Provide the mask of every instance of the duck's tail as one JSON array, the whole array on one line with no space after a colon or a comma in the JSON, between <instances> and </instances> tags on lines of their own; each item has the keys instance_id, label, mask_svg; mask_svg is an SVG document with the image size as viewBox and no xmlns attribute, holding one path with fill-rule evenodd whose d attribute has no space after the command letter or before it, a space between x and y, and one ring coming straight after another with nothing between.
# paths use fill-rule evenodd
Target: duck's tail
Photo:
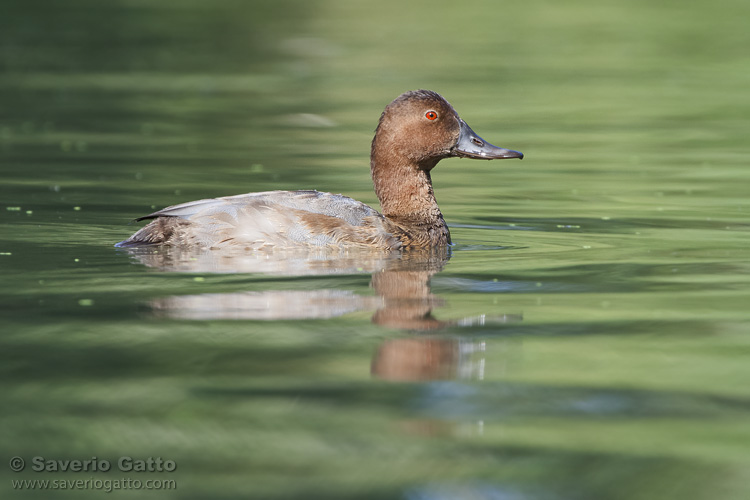
<instances>
[{"instance_id":1,"label":"duck's tail","mask_svg":"<svg viewBox=\"0 0 750 500\"><path fill-rule=\"evenodd\" d=\"M186 224L186 221L176 217L158 217L142 228L127 239L117 243L114 247L123 248L128 248L145 246L166 244L171 240L175 233L176 229Z\"/></svg>"}]
</instances>

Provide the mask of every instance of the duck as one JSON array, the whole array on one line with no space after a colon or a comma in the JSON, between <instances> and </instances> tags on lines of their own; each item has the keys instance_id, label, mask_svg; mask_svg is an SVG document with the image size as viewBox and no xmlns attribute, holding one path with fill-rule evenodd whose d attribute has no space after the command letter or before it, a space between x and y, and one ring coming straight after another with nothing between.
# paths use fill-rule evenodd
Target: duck
<instances>
[{"instance_id":1,"label":"duck","mask_svg":"<svg viewBox=\"0 0 750 500\"><path fill-rule=\"evenodd\" d=\"M121 248L162 246L210 250L228 248L246 250L290 249L303 247L374 248L389 250L425 249L451 245L450 231L437 203L432 184L431 171L443 159L453 157L487 160L523 158L523 153L493 145L473 131L445 98L432 90L416 90L403 93L386 106L380 117L371 146L370 167L374 190L380 203L380 211L344 195L314 190L269 191L198 200L171 206L136 219L151 222L115 246Z\"/></svg>"}]
</instances>

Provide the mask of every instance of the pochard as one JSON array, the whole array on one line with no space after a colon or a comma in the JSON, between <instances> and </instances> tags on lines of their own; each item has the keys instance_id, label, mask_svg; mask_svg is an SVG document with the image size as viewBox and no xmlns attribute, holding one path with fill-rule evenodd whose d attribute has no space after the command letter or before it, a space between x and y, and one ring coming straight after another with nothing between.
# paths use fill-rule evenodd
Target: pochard
<instances>
[{"instance_id":1,"label":"pochard","mask_svg":"<svg viewBox=\"0 0 750 500\"><path fill-rule=\"evenodd\" d=\"M405 92L387 105L380 118L371 147L371 175L382 213L358 201L342 195L312 190L258 192L225 197L199 200L168 207L135 220L153 220L126 240L116 243L117 247L161 245L209 249L234 248L251 250L304 247L370 247L394 250L433 247L451 244L450 232L436 201L430 173L441 159L452 157L491 159L523 158L523 153L491 145L475 133L441 95L428 89Z\"/></svg>"}]
</instances>

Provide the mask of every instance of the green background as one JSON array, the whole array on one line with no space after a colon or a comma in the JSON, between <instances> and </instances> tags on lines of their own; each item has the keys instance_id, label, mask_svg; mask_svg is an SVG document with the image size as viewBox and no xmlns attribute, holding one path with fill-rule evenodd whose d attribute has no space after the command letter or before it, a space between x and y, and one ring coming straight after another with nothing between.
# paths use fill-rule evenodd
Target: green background
<instances>
[{"instance_id":1,"label":"green background","mask_svg":"<svg viewBox=\"0 0 750 500\"><path fill-rule=\"evenodd\" d=\"M160 456L178 463L174 473L14 473L2 466L3 498L84 498L98 491L14 491L14 479L176 479L176 491L115 491L117 497L305 499L746 499L750 494L750 311L749 136L750 130L750 4L743 1L402 2L296 1L5 1L0 6L0 206L2 447L5 457L74 459ZM380 325L372 316L381 299L370 281L378 268L356 262L318 272L210 272L154 268L111 246L137 229L130 219L168 205L195 199L275 189L315 189L348 195L377 207L369 176L368 153L373 131L384 105L401 93L418 87L439 91L488 142L525 152L524 162L443 161L433 173L436 194L456 244L444 269L432 278L428 307L443 328L428 332ZM322 292L342 293L370 307L327 309L327 316L305 318L228 316L210 307L200 319L192 306L170 313L166 304L175 297L268 297L277 292ZM383 346L412 344L460 350L459 361L438 363L439 373L419 381L393 382L370 374Z\"/></svg>"}]
</instances>

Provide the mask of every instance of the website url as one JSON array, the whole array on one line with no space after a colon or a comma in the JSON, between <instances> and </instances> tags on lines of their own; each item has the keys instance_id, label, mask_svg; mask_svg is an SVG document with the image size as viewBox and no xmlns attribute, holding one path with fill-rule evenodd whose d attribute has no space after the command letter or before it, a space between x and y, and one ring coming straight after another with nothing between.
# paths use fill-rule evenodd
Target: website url
<instances>
[{"instance_id":1,"label":"website url","mask_svg":"<svg viewBox=\"0 0 750 500\"><path fill-rule=\"evenodd\" d=\"M67 480L63 479L45 480L36 479L32 480L11 480L13 489L20 490L100 490L109 493L116 490L138 490L142 489L155 490L173 490L177 489L176 479L164 480L155 479L143 480L126 478L120 479L102 479L90 478L88 479L81 479Z\"/></svg>"}]
</instances>

